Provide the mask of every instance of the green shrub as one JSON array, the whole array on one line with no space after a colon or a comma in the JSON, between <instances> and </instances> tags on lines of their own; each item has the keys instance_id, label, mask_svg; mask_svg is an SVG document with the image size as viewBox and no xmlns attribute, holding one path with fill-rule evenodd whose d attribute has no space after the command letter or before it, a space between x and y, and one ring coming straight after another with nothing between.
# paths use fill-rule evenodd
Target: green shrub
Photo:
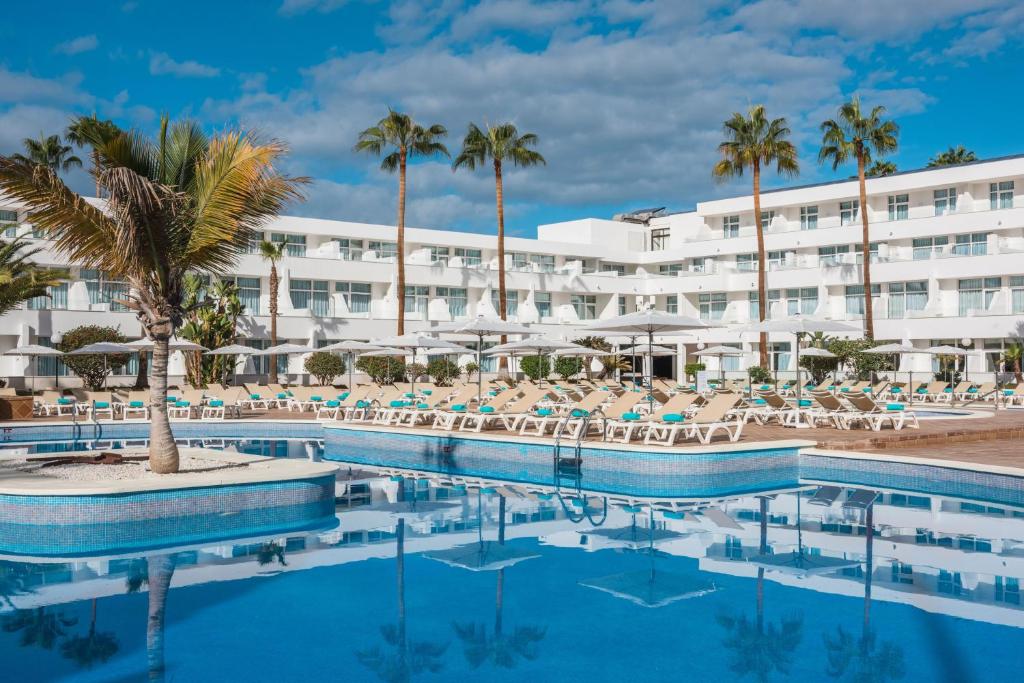
<instances>
[{"instance_id":1,"label":"green shrub","mask_svg":"<svg viewBox=\"0 0 1024 683\"><path fill-rule=\"evenodd\" d=\"M480 370L479 365L475 362L468 362L463 368L468 380L472 379L474 374L475 374Z\"/></svg>"},{"instance_id":2,"label":"green shrub","mask_svg":"<svg viewBox=\"0 0 1024 683\"><path fill-rule=\"evenodd\" d=\"M404 378L406 369L404 363L401 358L380 356L365 356L358 359L355 365L356 369L366 373L372 382L378 384L391 384Z\"/></svg>"},{"instance_id":3,"label":"green shrub","mask_svg":"<svg viewBox=\"0 0 1024 683\"><path fill-rule=\"evenodd\" d=\"M689 363L685 364L684 368L684 372L688 380L689 379L694 379L697 373L697 372L706 370L706 364L698 362L696 363Z\"/></svg>"},{"instance_id":4,"label":"green shrub","mask_svg":"<svg viewBox=\"0 0 1024 683\"><path fill-rule=\"evenodd\" d=\"M427 368L423 364L417 363L410 363L405 366L405 380L412 382L419 381L421 377L427 374Z\"/></svg>"},{"instance_id":5,"label":"green shrub","mask_svg":"<svg viewBox=\"0 0 1024 683\"><path fill-rule=\"evenodd\" d=\"M748 373L751 383L757 384L762 383L769 383L773 382L773 377L771 371L761 366L752 366L748 369Z\"/></svg>"},{"instance_id":6,"label":"green shrub","mask_svg":"<svg viewBox=\"0 0 1024 683\"><path fill-rule=\"evenodd\" d=\"M318 351L309 355L304 362L305 371L317 379L318 384L325 386L332 384L335 378L346 372L346 365L344 360L339 356L329 352Z\"/></svg>"},{"instance_id":7,"label":"green shrub","mask_svg":"<svg viewBox=\"0 0 1024 683\"><path fill-rule=\"evenodd\" d=\"M551 373L551 364L550 357L545 355L541 356L531 355L521 359L520 364L520 368L523 373L532 380L536 381L542 378L546 378Z\"/></svg>"},{"instance_id":8,"label":"green shrub","mask_svg":"<svg viewBox=\"0 0 1024 683\"><path fill-rule=\"evenodd\" d=\"M62 357L63 363L91 390L99 390L104 386L107 376L116 368L123 367L129 360L129 354L99 355L66 356ZM117 328L93 325L79 326L65 333L57 349L66 353L97 342L123 343L127 341Z\"/></svg>"},{"instance_id":9,"label":"green shrub","mask_svg":"<svg viewBox=\"0 0 1024 683\"><path fill-rule=\"evenodd\" d=\"M561 377L562 381L567 381L572 377L580 373L582 368L583 362L580 357L564 356L560 356L555 359L554 366L554 372Z\"/></svg>"},{"instance_id":10,"label":"green shrub","mask_svg":"<svg viewBox=\"0 0 1024 683\"><path fill-rule=\"evenodd\" d=\"M452 380L460 375L460 369L458 364L446 358L439 358L429 361L426 367L426 374L430 376L434 383L439 386L449 386Z\"/></svg>"}]
</instances>

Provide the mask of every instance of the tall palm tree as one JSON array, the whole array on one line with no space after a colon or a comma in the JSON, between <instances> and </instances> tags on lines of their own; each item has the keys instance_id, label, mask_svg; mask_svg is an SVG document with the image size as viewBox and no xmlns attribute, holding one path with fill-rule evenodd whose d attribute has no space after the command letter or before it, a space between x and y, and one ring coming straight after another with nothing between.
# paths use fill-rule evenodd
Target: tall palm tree
<instances>
[{"instance_id":1,"label":"tall palm tree","mask_svg":"<svg viewBox=\"0 0 1024 683\"><path fill-rule=\"evenodd\" d=\"M26 301L39 296L48 296L47 288L58 285L69 276L67 272L40 267L29 259L41 249L27 249L25 240L17 238L9 242L0 240L0 316L18 307Z\"/></svg>"},{"instance_id":2,"label":"tall palm tree","mask_svg":"<svg viewBox=\"0 0 1024 683\"><path fill-rule=\"evenodd\" d=\"M279 275L276 264L285 256L285 242L277 243L265 240L260 242L259 249L261 257L270 264L269 284L270 288L270 301L269 305L270 319L270 346L277 346L277 322L279 302ZM272 385L278 382L277 356L270 356L268 360L269 366L269 381Z\"/></svg>"},{"instance_id":3,"label":"tall palm tree","mask_svg":"<svg viewBox=\"0 0 1024 683\"><path fill-rule=\"evenodd\" d=\"M25 138L23 144L27 155L16 154L12 156L18 160L47 167L56 174L65 173L74 168L82 168L82 160L73 154L73 146L65 145L58 134L47 136L41 133L39 139Z\"/></svg>"},{"instance_id":4,"label":"tall palm tree","mask_svg":"<svg viewBox=\"0 0 1024 683\"><path fill-rule=\"evenodd\" d=\"M91 147L90 155L92 164L91 172L94 177L96 185L96 197L100 196L100 185L99 172L100 168L98 147L109 141L121 132L120 128L110 120L99 120L95 114L89 117L81 116L73 118L65 133L65 139L69 142L80 147Z\"/></svg>"},{"instance_id":5,"label":"tall palm tree","mask_svg":"<svg viewBox=\"0 0 1024 683\"><path fill-rule=\"evenodd\" d=\"M929 160L927 167L932 168L954 165L972 162L977 160L976 154L971 150L966 149L962 144L955 147L950 147L946 150L937 154Z\"/></svg>"},{"instance_id":6,"label":"tall palm tree","mask_svg":"<svg viewBox=\"0 0 1024 683\"><path fill-rule=\"evenodd\" d=\"M397 335L404 335L405 299L405 216L407 165L409 159L419 157L450 156L446 146L437 140L448 135L445 126L436 124L425 127L417 123L407 114L389 109L388 114L375 125L362 131L354 147L355 151L382 157L381 169L389 173L399 172L399 182L397 220L397 268L398 310Z\"/></svg>"},{"instance_id":7,"label":"tall palm tree","mask_svg":"<svg viewBox=\"0 0 1024 683\"><path fill-rule=\"evenodd\" d=\"M306 179L284 176L274 165L287 152L283 144L276 141L262 142L245 133L230 131L208 138L195 122L183 121L171 126L165 116L155 141L137 132L123 132L98 147L101 185L107 195L107 205L103 211L70 190L49 167L28 164L17 159L0 157L0 191L25 204L33 215L34 222L49 233L58 252L70 261L108 272L126 281L131 288L123 303L134 310L147 337L153 341L152 404L149 457L151 469L161 474L178 471L178 451L171 432L166 410L168 341L184 318L184 277L194 271L221 273L233 265L255 232L280 212L286 202L301 197L299 187Z\"/></svg>"},{"instance_id":8,"label":"tall palm tree","mask_svg":"<svg viewBox=\"0 0 1024 683\"><path fill-rule=\"evenodd\" d=\"M746 116L736 111L724 124L725 140L719 144L718 150L722 157L714 167L712 174L719 181L742 176L747 169L751 171L753 183L754 216L756 228L758 255L759 320L764 321L767 317L766 260L764 236L760 205L760 185L762 172L773 165L780 176L795 176L799 171L796 147L788 139L791 133L785 118L767 119L764 105L755 105L750 107ZM768 354L767 333L762 333L759 340L760 352L760 365L765 368L769 366Z\"/></svg>"},{"instance_id":9,"label":"tall palm tree","mask_svg":"<svg viewBox=\"0 0 1024 683\"><path fill-rule=\"evenodd\" d=\"M895 174L898 170L896 165L894 162L886 160L877 160L872 163L871 167L867 169L866 174L867 177L885 177Z\"/></svg>"},{"instance_id":10,"label":"tall palm tree","mask_svg":"<svg viewBox=\"0 0 1024 683\"><path fill-rule=\"evenodd\" d=\"M499 291L499 314L502 321L507 319L505 260L505 241L503 179L503 165L506 161L518 167L528 167L547 164L545 158L534 149L540 139L530 132L521 134L513 123L504 123L493 126L487 125L483 129L470 122L459 153L453 161L453 171L462 168L475 170L490 161L494 171L496 195L498 279ZM502 367L506 367L507 359L503 356L500 360ZM501 344L508 340L502 335Z\"/></svg>"},{"instance_id":11,"label":"tall palm tree","mask_svg":"<svg viewBox=\"0 0 1024 683\"><path fill-rule=\"evenodd\" d=\"M859 96L840 106L837 119L826 120L820 127L823 134L822 143L818 158L820 163L831 161L833 170L851 160L856 161L859 186L859 209L862 225L862 247L865 324L865 336L869 339L874 339L872 288L871 275L869 222L866 189L866 169L874 156L882 156L894 152L898 146L899 127L894 121L883 119L886 109L882 106L874 106L868 114L863 113Z\"/></svg>"}]
</instances>

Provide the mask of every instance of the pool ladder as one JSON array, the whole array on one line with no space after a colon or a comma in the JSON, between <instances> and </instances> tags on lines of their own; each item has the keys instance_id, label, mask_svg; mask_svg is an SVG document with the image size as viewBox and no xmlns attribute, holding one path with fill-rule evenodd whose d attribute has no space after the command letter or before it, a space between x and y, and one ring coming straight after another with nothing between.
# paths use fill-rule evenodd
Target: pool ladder
<instances>
[{"instance_id":1,"label":"pool ladder","mask_svg":"<svg viewBox=\"0 0 1024 683\"><path fill-rule=\"evenodd\" d=\"M554 431L554 441L552 453L553 461L553 478L556 489L560 489L566 482L577 493L581 491L582 469L582 444L589 432L589 428L595 413L599 413L604 421L603 412L598 408L585 414L581 419L581 423L573 447L571 456L562 456L562 439L566 426L570 423L568 419L560 420L557 424Z\"/></svg>"}]
</instances>

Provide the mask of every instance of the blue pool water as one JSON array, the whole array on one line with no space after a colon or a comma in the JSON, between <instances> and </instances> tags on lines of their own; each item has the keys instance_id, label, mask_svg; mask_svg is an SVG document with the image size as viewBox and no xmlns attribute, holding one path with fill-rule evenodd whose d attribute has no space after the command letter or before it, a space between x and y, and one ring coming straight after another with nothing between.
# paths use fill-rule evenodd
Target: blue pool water
<instances>
[{"instance_id":1,"label":"blue pool water","mask_svg":"<svg viewBox=\"0 0 1024 683\"><path fill-rule=\"evenodd\" d=\"M610 504L606 515L583 518L527 480L550 473L519 471L481 488L450 481L453 475L498 467L483 454L440 465L427 454L393 453L403 477L361 472L380 456L340 439L284 439L275 434L252 434L212 445L283 457L324 457L348 463L339 479L335 528L183 545L153 552L60 559L0 557L0 660L5 680L20 681L351 681L649 681L969 681L1017 679L1024 628L1020 584L1024 579L1024 489L1018 480L929 468L898 468L827 458L805 458L766 473L757 488L744 472L739 487L693 507L691 480L664 473L583 474L583 487L596 482L618 501L617 487L649 487L661 497L655 506ZM879 493L869 512L843 502L864 489ZM812 497L834 483L839 494L831 505L814 505ZM778 568L778 560L796 552L806 572ZM12 443L8 449L56 450L66 445Z\"/></svg>"}]
</instances>

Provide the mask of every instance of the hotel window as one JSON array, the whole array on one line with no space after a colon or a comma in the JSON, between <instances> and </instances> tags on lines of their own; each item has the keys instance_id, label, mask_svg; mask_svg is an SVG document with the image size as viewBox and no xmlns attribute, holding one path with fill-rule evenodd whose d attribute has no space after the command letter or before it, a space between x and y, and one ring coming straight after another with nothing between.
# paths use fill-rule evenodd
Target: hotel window
<instances>
[{"instance_id":1,"label":"hotel window","mask_svg":"<svg viewBox=\"0 0 1024 683\"><path fill-rule=\"evenodd\" d=\"M888 318L893 319L905 318L908 311L924 311L928 301L928 281L892 282L888 286Z\"/></svg>"},{"instance_id":2,"label":"hotel window","mask_svg":"<svg viewBox=\"0 0 1024 683\"><path fill-rule=\"evenodd\" d=\"M995 601L1016 605L1021 605L1020 588L1020 579L1013 577L1006 577L995 575L994 597Z\"/></svg>"},{"instance_id":3,"label":"hotel window","mask_svg":"<svg viewBox=\"0 0 1024 683\"><path fill-rule=\"evenodd\" d=\"M539 272L548 273L554 272L555 268L555 256L548 254L530 254L530 261ZM582 261L584 269L586 262L581 259L576 259Z\"/></svg>"},{"instance_id":4,"label":"hotel window","mask_svg":"<svg viewBox=\"0 0 1024 683\"><path fill-rule=\"evenodd\" d=\"M269 374L269 362L270 356L250 356L256 374ZM245 346L259 350L267 349L270 344L268 340L262 339L243 339L240 343ZM289 356L285 355L277 355L276 360L277 372L280 374L287 374Z\"/></svg>"},{"instance_id":5,"label":"hotel window","mask_svg":"<svg viewBox=\"0 0 1024 683\"><path fill-rule=\"evenodd\" d=\"M482 258L482 253L480 249L455 248L454 251L454 255L461 258L464 266L473 266L480 265Z\"/></svg>"},{"instance_id":6,"label":"hotel window","mask_svg":"<svg viewBox=\"0 0 1024 683\"><path fill-rule=\"evenodd\" d=\"M921 238L915 238L912 243L913 249L913 260L926 260L938 257L949 243L949 238L945 236Z\"/></svg>"},{"instance_id":7,"label":"hotel window","mask_svg":"<svg viewBox=\"0 0 1024 683\"><path fill-rule=\"evenodd\" d=\"M818 290L815 286L808 288L794 288L786 290L786 315L793 315L800 314L803 315L812 315L817 308L818 302Z\"/></svg>"},{"instance_id":8,"label":"hotel window","mask_svg":"<svg viewBox=\"0 0 1024 683\"><path fill-rule=\"evenodd\" d=\"M511 268L518 270L522 270L527 268L529 261L527 254L518 252L511 252L506 254L506 258L511 261Z\"/></svg>"},{"instance_id":9,"label":"hotel window","mask_svg":"<svg viewBox=\"0 0 1024 683\"><path fill-rule=\"evenodd\" d=\"M438 298L444 299L447 303L450 314L455 317L459 317L467 315L467 306L468 298L467 291L465 288L435 287L435 293Z\"/></svg>"},{"instance_id":10,"label":"hotel window","mask_svg":"<svg viewBox=\"0 0 1024 683\"><path fill-rule=\"evenodd\" d=\"M789 369L791 356L791 342L777 342L770 344L769 354L773 372Z\"/></svg>"},{"instance_id":11,"label":"hotel window","mask_svg":"<svg viewBox=\"0 0 1024 683\"><path fill-rule=\"evenodd\" d=\"M913 566L908 564L893 560L891 566L891 579L893 583L906 584L913 584Z\"/></svg>"},{"instance_id":12,"label":"hotel window","mask_svg":"<svg viewBox=\"0 0 1024 683\"><path fill-rule=\"evenodd\" d=\"M340 293L348 309L352 313L368 313L370 310L372 294L372 286L370 283L348 282L335 282L335 292Z\"/></svg>"},{"instance_id":13,"label":"hotel window","mask_svg":"<svg viewBox=\"0 0 1024 683\"><path fill-rule=\"evenodd\" d=\"M426 314L429 296L429 287L425 286L405 286L405 308L407 313L413 312Z\"/></svg>"},{"instance_id":14,"label":"hotel window","mask_svg":"<svg viewBox=\"0 0 1024 683\"><path fill-rule=\"evenodd\" d=\"M973 233L969 234L955 235L955 243L953 247L953 253L958 256L965 256L986 255L987 251L988 233Z\"/></svg>"},{"instance_id":15,"label":"hotel window","mask_svg":"<svg viewBox=\"0 0 1024 683\"><path fill-rule=\"evenodd\" d=\"M1024 276L1010 276L1009 281L1011 304L1011 313L1016 314L1024 313Z\"/></svg>"},{"instance_id":16,"label":"hotel window","mask_svg":"<svg viewBox=\"0 0 1024 683\"><path fill-rule=\"evenodd\" d=\"M597 315L596 295L570 295L570 303L574 308L579 319L584 320L589 320L596 319Z\"/></svg>"},{"instance_id":17,"label":"hotel window","mask_svg":"<svg viewBox=\"0 0 1024 683\"><path fill-rule=\"evenodd\" d=\"M955 188L946 188L933 191L933 197L934 211L936 216L947 215L956 211L957 193Z\"/></svg>"},{"instance_id":18,"label":"hotel window","mask_svg":"<svg viewBox=\"0 0 1024 683\"><path fill-rule=\"evenodd\" d=\"M0 209L0 229L4 229L4 236L7 238L16 238L18 229L18 215L16 211L4 209Z\"/></svg>"},{"instance_id":19,"label":"hotel window","mask_svg":"<svg viewBox=\"0 0 1024 683\"><path fill-rule=\"evenodd\" d=\"M840 245L836 246L818 247L819 264L823 266L833 266L840 263L843 256L850 253L850 245Z\"/></svg>"},{"instance_id":20,"label":"hotel window","mask_svg":"<svg viewBox=\"0 0 1024 683\"><path fill-rule=\"evenodd\" d=\"M759 301L759 294L756 290L748 293L749 316L751 320L756 321L760 320ZM766 319L772 319L773 304L780 301L781 297L780 290L768 290L767 295Z\"/></svg>"},{"instance_id":21,"label":"hotel window","mask_svg":"<svg viewBox=\"0 0 1024 683\"><path fill-rule=\"evenodd\" d=\"M768 270L777 270L783 267L786 262L786 251L769 251L767 254L767 266Z\"/></svg>"},{"instance_id":22,"label":"hotel window","mask_svg":"<svg viewBox=\"0 0 1024 683\"><path fill-rule=\"evenodd\" d=\"M345 238L337 239L341 256L343 260L361 260L363 252L364 240L358 240Z\"/></svg>"},{"instance_id":23,"label":"hotel window","mask_svg":"<svg viewBox=\"0 0 1024 683\"><path fill-rule=\"evenodd\" d=\"M543 318L549 318L552 314L552 309L551 292L535 292L534 297L534 303L540 317Z\"/></svg>"},{"instance_id":24,"label":"hotel window","mask_svg":"<svg viewBox=\"0 0 1024 683\"><path fill-rule=\"evenodd\" d=\"M897 220L906 220L909 216L909 196L906 194L892 195L888 196L888 215L890 221Z\"/></svg>"},{"instance_id":25,"label":"hotel window","mask_svg":"<svg viewBox=\"0 0 1024 683\"><path fill-rule=\"evenodd\" d=\"M800 230L813 230L817 229L818 217L818 206L805 206L800 208Z\"/></svg>"},{"instance_id":26,"label":"hotel window","mask_svg":"<svg viewBox=\"0 0 1024 683\"><path fill-rule=\"evenodd\" d=\"M518 310L518 291L506 290L506 316L516 315ZM498 290L491 290L491 298L492 304L497 312L500 313Z\"/></svg>"},{"instance_id":27,"label":"hotel window","mask_svg":"<svg viewBox=\"0 0 1024 683\"><path fill-rule=\"evenodd\" d=\"M727 294L723 292L717 293L701 293L698 297L700 317L703 320L721 320L728 305L727 300Z\"/></svg>"},{"instance_id":28,"label":"hotel window","mask_svg":"<svg viewBox=\"0 0 1024 683\"><path fill-rule=\"evenodd\" d=\"M942 593L960 596L963 590L961 575L959 572L952 572L945 570L939 570L938 591Z\"/></svg>"},{"instance_id":29,"label":"hotel window","mask_svg":"<svg viewBox=\"0 0 1024 683\"><path fill-rule=\"evenodd\" d=\"M850 285L845 288L846 311L848 315L863 315L865 311L864 285ZM872 296L873 311L879 310L880 284L872 284L871 292Z\"/></svg>"},{"instance_id":30,"label":"hotel window","mask_svg":"<svg viewBox=\"0 0 1024 683\"><path fill-rule=\"evenodd\" d=\"M863 248L862 244L856 244L851 246L851 250L856 256L856 262L859 266L863 264ZM878 252L879 244L873 242L869 244L869 257L871 263L878 263Z\"/></svg>"},{"instance_id":31,"label":"hotel window","mask_svg":"<svg viewBox=\"0 0 1024 683\"><path fill-rule=\"evenodd\" d=\"M657 251L667 249L669 242L670 232L670 228L653 228L650 233L651 237L651 251Z\"/></svg>"},{"instance_id":32,"label":"hotel window","mask_svg":"<svg viewBox=\"0 0 1024 683\"><path fill-rule=\"evenodd\" d=\"M624 295L618 295L618 315L626 315L628 310L627 305L627 297Z\"/></svg>"},{"instance_id":33,"label":"hotel window","mask_svg":"<svg viewBox=\"0 0 1024 683\"><path fill-rule=\"evenodd\" d=\"M840 222L842 226L854 224L859 218L859 200L853 200L851 201L840 202Z\"/></svg>"},{"instance_id":34,"label":"hotel window","mask_svg":"<svg viewBox=\"0 0 1024 683\"><path fill-rule=\"evenodd\" d=\"M673 263L671 264L663 264L659 265L659 274L667 276L675 276L683 271L683 263Z\"/></svg>"},{"instance_id":35,"label":"hotel window","mask_svg":"<svg viewBox=\"0 0 1024 683\"><path fill-rule=\"evenodd\" d=\"M30 310L63 310L67 309L67 304L68 286L67 282L62 282L58 284L59 285L47 287L47 292L49 296L42 296L34 297L28 301L27 305Z\"/></svg>"},{"instance_id":36,"label":"hotel window","mask_svg":"<svg viewBox=\"0 0 1024 683\"><path fill-rule=\"evenodd\" d=\"M679 310L679 307L678 303L679 299L678 295L668 295L666 298L666 312L672 314L678 314Z\"/></svg>"},{"instance_id":37,"label":"hotel window","mask_svg":"<svg viewBox=\"0 0 1024 683\"><path fill-rule=\"evenodd\" d=\"M260 300L261 290L259 278L237 277L226 277L221 278L222 281L235 284L238 290L238 295L240 303L244 306L244 314L251 315L260 315Z\"/></svg>"},{"instance_id":38,"label":"hotel window","mask_svg":"<svg viewBox=\"0 0 1024 683\"><path fill-rule=\"evenodd\" d=\"M700 257L691 259L690 264L690 271L698 273L710 273L714 272L714 258L707 256L709 257Z\"/></svg>"},{"instance_id":39,"label":"hotel window","mask_svg":"<svg viewBox=\"0 0 1024 683\"><path fill-rule=\"evenodd\" d=\"M737 214L732 216L727 216L723 218L723 238L735 238L739 237L740 227L740 218Z\"/></svg>"},{"instance_id":40,"label":"hotel window","mask_svg":"<svg viewBox=\"0 0 1024 683\"><path fill-rule=\"evenodd\" d=\"M65 376L69 376L69 371L65 364L57 356L36 356L37 364L37 376L44 377ZM41 346L49 348L55 348L49 336L38 336L37 343Z\"/></svg>"},{"instance_id":41,"label":"hotel window","mask_svg":"<svg viewBox=\"0 0 1024 683\"><path fill-rule=\"evenodd\" d=\"M440 263L447 265L450 252L448 247L435 246L429 246L431 257L431 263Z\"/></svg>"},{"instance_id":42,"label":"hotel window","mask_svg":"<svg viewBox=\"0 0 1024 683\"><path fill-rule=\"evenodd\" d=\"M330 300L327 281L300 279L291 279L290 284L290 295L292 307L296 309L309 309L312 314L319 317L329 316L330 308Z\"/></svg>"},{"instance_id":43,"label":"hotel window","mask_svg":"<svg viewBox=\"0 0 1024 683\"><path fill-rule=\"evenodd\" d=\"M752 272L758 270L758 261L757 254L738 254L736 257L736 267L738 271L747 272Z\"/></svg>"},{"instance_id":44,"label":"hotel window","mask_svg":"<svg viewBox=\"0 0 1024 683\"><path fill-rule=\"evenodd\" d=\"M295 257L304 257L306 254L306 236L302 235L275 233L271 233L271 242L276 244L285 243L285 255Z\"/></svg>"},{"instance_id":45,"label":"hotel window","mask_svg":"<svg viewBox=\"0 0 1024 683\"><path fill-rule=\"evenodd\" d=\"M966 316L972 311L987 311L999 290L1001 286L1001 278L997 277L962 279L958 281L959 316Z\"/></svg>"},{"instance_id":46,"label":"hotel window","mask_svg":"<svg viewBox=\"0 0 1024 683\"><path fill-rule=\"evenodd\" d=\"M772 221L776 215L775 210L762 210L760 216L761 214L761 224L763 229L769 228Z\"/></svg>"},{"instance_id":47,"label":"hotel window","mask_svg":"<svg viewBox=\"0 0 1024 683\"><path fill-rule=\"evenodd\" d=\"M123 299L129 294L129 288L126 282L113 279L107 274L95 269L80 269L80 279L86 283L90 304L110 303L110 311L128 311L126 307L121 304L115 303L114 299Z\"/></svg>"},{"instance_id":48,"label":"hotel window","mask_svg":"<svg viewBox=\"0 0 1024 683\"><path fill-rule=\"evenodd\" d=\"M601 272L607 272L614 271L620 276L626 275L626 266L622 264L615 264L603 263L600 268Z\"/></svg>"},{"instance_id":49,"label":"hotel window","mask_svg":"<svg viewBox=\"0 0 1024 683\"><path fill-rule=\"evenodd\" d=\"M996 183L990 183L990 209L994 210L999 209L1013 208L1014 181L1003 181Z\"/></svg>"},{"instance_id":50,"label":"hotel window","mask_svg":"<svg viewBox=\"0 0 1024 683\"><path fill-rule=\"evenodd\" d=\"M397 256L397 242L381 241L376 241L372 240L367 242L367 249L374 252L378 259L392 258Z\"/></svg>"}]
</instances>

